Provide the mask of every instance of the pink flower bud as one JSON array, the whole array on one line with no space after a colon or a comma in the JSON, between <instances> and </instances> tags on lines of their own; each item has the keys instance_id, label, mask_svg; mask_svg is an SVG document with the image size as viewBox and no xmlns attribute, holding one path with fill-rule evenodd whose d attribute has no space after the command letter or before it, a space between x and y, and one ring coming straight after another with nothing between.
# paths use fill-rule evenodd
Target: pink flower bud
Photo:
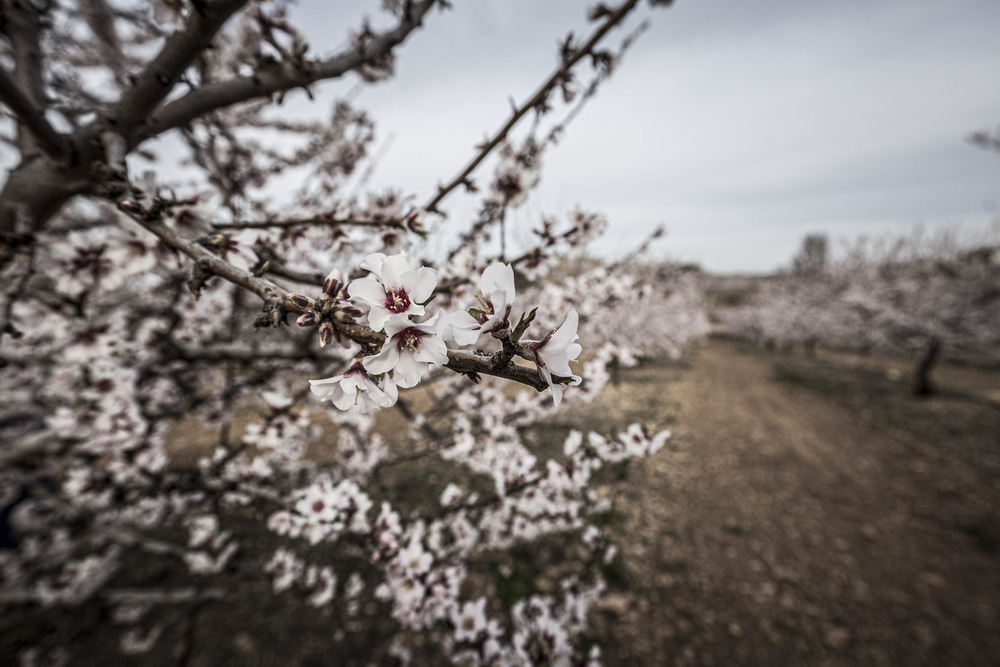
<instances>
[{"instance_id":1,"label":"pink flower bud","mask_svg":"<svg viewBox=\"0 0 1000 667\"><path fill-rule=\"evenodd\" d=\"M363 313L360 309L353 306L346 306L342 308L341 307L340 312L342 316L348 319L355 319L361 317Z\"/></svg>"},{"instance_id":2,"label":"pink flower bud","mask_svg":"<svg viewBox=\"0 0 1000 667\"><path fill-rule=\"evenodd\" d=\"M328 321L323 321L320 326L319 331L319 340L321 348L325 348L331 341L333 339L334 331L332 324Z\"/></svg>"},{"instance_id":3,"label":"pink flower bud","mask_svg":"<svg viewBox=\"0 0 1000 667\"><path fill-rule=\"evenodd\" d=\"M326 296L332 299L335 298L340 286L342 282L342 274L339 269L334 268L326 278L323 285L323 291Z\"/></svg>"},{"instance_id":4,"label":"pink flower bud","mask_svg":"<svg viewBox=\"0 0 1000 667\"><path fill-rule=\"evenodd\" d=\"M308 311L301 315L297 320L297 324L304 327L313 326L318 323L318 314L314 311Z\"/></svg>"},{"instance_id":5,"label":"pink flower bud","mask_svg":"<svg viewBox=\"0 0 1000 667\"><path fill-rule=\"evenodd\" d=\"M316 301L304 295L290 293L286 295L286 298L298 309L302 311L315 311L319 310L319 306Z\"/></svg>"}]
</instances>

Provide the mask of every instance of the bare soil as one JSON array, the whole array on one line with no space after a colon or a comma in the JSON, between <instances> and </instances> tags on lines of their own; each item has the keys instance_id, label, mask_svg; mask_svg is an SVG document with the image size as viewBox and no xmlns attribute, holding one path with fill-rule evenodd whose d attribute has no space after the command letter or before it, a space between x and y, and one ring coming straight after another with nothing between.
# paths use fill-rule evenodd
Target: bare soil
<instances>
[{"instance_id":1,"label":"bare soil","mask_svg":"<svg viewBox=\"0 0 1000 667\"><path fill-rule=\"evenodd\" d=\"M1000 654L1000 409L989 397L1000 388L1000 373L955 367L940 372L942 394L922 400L909 396L909 378L872 360L860 364L831 353L812 359L741 349L731 342L713 340L683 369L655 365L630 371L623 384L600 398L612 420L637 411L656 426L673 413L677 424L671 446L632 470L616 530L626 569L626 585L608 596L597 616L606 665L998 665Z\"/></svg>"},{"instance_id":2,"label":"bare soil","mask_svg":"<svg viewBox=\"0 0 1000 667\"><path fill-rule=\"evenodd\" d=\"M639 420L651 430L675 429L668 448L623 470L614 513L606 520L622 554L610 574L610 592L593 613L593 628L585 642L600 641L606 665L1000 665L1000 403L1000 372L949 366L935 372L942 393L922 400L910 396L909 363L820 351L816 358L770 353L715 339L682 362L655 361L622 373L623 382L531 435L540 456L557 455L570 428L611 432ZM214 582L239 601L182 606L160 612L168 626L154 651L140 658L124 658L117 650L118 632L101 603L63 611L9 607L0 610L0 664L15 664L22 646L73 644L73 665L296 665L385 664L374 638L390 628L351 628L351 620L308 608L292 595L273 596L262 566L277 539L260 528L263 514L226 525L250 547L239 571ZM189 583L181 568L153 560L123 574L119 586ZM544 565L538 545L519 555L530 565ZM438 474L414 469L409 473L426 486ZM516 592L524 595L542 587L528 576ZM190 458L204 447L193 437L184 441ZM434 655L414 660L420 665L441 663Z\"/></svg>"}]
</instances>

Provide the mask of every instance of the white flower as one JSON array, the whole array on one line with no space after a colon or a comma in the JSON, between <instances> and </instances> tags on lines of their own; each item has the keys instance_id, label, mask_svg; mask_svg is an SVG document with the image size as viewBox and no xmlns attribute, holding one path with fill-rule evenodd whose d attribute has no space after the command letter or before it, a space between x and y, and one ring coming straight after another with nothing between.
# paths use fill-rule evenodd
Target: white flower
<instances>
[{"instance_id":1,"label":"white flower","mask_svg":"<svg viewBox=\"0 0 1000 667\"><path fill-rule=\"evenodd\" d=\"M390 257L380 253L371 253L361 265L375 276L353 281L348 288L349 295L371 307L368 314L369 324L374 331L381 331L389 320L404 320L411 316L423 315L425 311L422 304L429 299L437 283L436 272L431 268L417 266L405 252Z\"/></svg>"},{"instance_id":2,"label":"white flower","mask_svg":"<svg viewBox=\"0 0 1000 667\"><path fill-rule=\"evenodd\" d=\"M444 507L448 507L457 504L463 495L461 489L454 484L450 483L441 494L440 499L440 504Z\"/></svg>"},{"instance_id":3,"label":"white flower","mask_svg":"<svg viewBox=\"0 0 1000 667\"><path fill-rule=\"evenodd\" d=\"M403 568L403 572L410 576L417 577L428 572L433 564L433 556L425 550L419 539L415 539L411 538L407 546L398 553L397 558L397 563Z\"/></svg>"},{"instance_id":4,"label":"white flower","mask_svg":"<svg viewBox=\"0 0 1000 667\"><path fill-rule=\"evenodd\" d=\"M470 345L476 343L481 332L489 332L506 321L515 296L514 275L512 265L496 262L485 269L480 279L480 291L476 296L480 307L448 314L442 320L442 337L454 339L459 345Z\"/></svg>"},{"instance_id":5,"label":"white flower","mask_svg":"<svg viewBox=\"0 0 1000 667\"><path fill-rule=\"evenodd\" d=\"M531 344L530 349L534 352L536 363L540 372L552 390L555 406L561 401L563 390L561 386L553 382L553 376L566 377L571 378L570 385L575 386L582 382L582 378L573 374L569 367L569 361L576 359L582 350L581 346L575 342L578 338L577 331L579 318L576 310L571 310L563 323L558 329L551 332L542 340Z\"/></svg>"},{"instance_id":6,"label":"white flower","mask_svg":"<svg viewBox=\"0 0 1000 667\"><path fill-rule=\"evenodd\" d=\"M386 340L379 354L364 358L364 367L373 374L387 374L390 370L394 372L392 381L401 388L414 387L426 372L430 364L442 365L448 362L446 345L436 331L437 313L431 319L422 324L413 324L407 321L389 321L385 323Z\"/></svg>"},{"instance_id":7,"label":"white flower","mask_svg":"<svg viewBox=\"0 0 1000 667\"><path fill-rule=\"evenodd\" d=\"M314 592L310 596L307 601L312 607L321 607L330 603L333 599L335 594L337 579L333 569L327 566L320 568L317 572L317 579Z\"/></svg>"},{"instance_id":8,"label":"white flower","mask_svg":"<svg viewBox=\"0 0 1000 667\"><path fill-rule=\"evenodd\" d=\"M481 597L475 602L466 602L460 611L455 606L451 612L451 619L455 629L454 638L455 642L476 642L480 634L487 630L487 620L485 612L486 597Z\"/></svg>"},{"instance_id":9,"label":"white flower","mask_svg":"<svg viewBox=\"0 0 1000 667\"><path fill-rule=\"evenodd\" d=\"M383 376L378 385L360 361L355 361L345 374L318 380L310 380L311 391L322 400L330 400L338 409L345 410L356 408L361 414L394 405L398 397L398 391L395 383L387 377Z\"/></svg>"},{"instance_id":10,"label":"white flower","mask_svg":"<svg viewBox=\"0 0 1000 667\"><path fill-rule=\"evenodd\" d=\"M172 24L176 27L180 27L184 12L184 4L182 0L151 0L154 21L159 24L164 25Z\"/></svg>"},{"instance_id":11,"label":"white flower","mask_svg":"<svg viewBox=\"0 0 1000 667\"><path fill-rule=\"evenodd\" d=\"M292 552L283 548L278 548L272 558L265 566L265 571L271 573L273 577L273 589L276 594L288 589L300 579L304 569L303 561Z\"/></svg>"}]
</instances>

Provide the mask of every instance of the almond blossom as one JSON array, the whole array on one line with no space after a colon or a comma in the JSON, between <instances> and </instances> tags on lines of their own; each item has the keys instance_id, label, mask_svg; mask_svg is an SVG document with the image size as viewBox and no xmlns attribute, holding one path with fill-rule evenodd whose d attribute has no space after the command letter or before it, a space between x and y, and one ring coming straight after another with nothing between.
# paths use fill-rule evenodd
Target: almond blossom
<instances>
[{"instance_id":1,"label":"almond blossom","mask_svg":"<svg viewBox=\"0 0 1000 667\"><path fill-rule=\"evenodd\" d=\"M372 276L353 281L348 288L349 295L370 307L368 315L370 327L376 331L382 331L390 320L405 320L410 316L424 315L424 305L431 296L437 283L437 275L433 269L418 266L406 252L386 257L383 253L370 253L361 266L371 272Z\"/></svg>"},{"instance_id":2,"label":"almond blossom","mask_svg":"<svg viewBox=\"0 0 1000 667\"><path fill-rule=\"evenodd\" d=\"M536 363L540 372L552 390L554 402L556 406L560 403L564 389L553 381L553 375L571 378L570 385L577 386L582 382L582 378L572 373L569 367L569 361L576 359L582 350L581 346L575 342L578 338L577 332L579 317L576 310L570 310L563 324L556 330L549 333L543 340L530 344L530 348L534 354Z\"/></svg>"},{"instance_id":3,"label":"almond blossom","mask_svg":"<svg viewBox=\"0 0 1000 667\"><path fill-rule=\"evenodd\" d=\"M415 386L426 372L431 364L444 365L448 360L447 347L437 332L437 323L438 313L422 324L413 324L407 321L389 320L385 325L387 338L379 354L364 358L364 366L370 373L379 374L393 372L392 379L398 387L406 388Z\"/></svg>"},{"instance_id":4,"label":"almond blossom","mask_svg":"<svg viewBox=\"0 0 1000 667\"><path fill-rule=\"evenodd\" d=\"M480 307L448 314L442 318L442 337L454 339L459 345L472 345L477 341L481 333L491 331L506 324L515 295L514 274L512 265L497 262L484 269L479 282L480 290L476 297Z\"/></svg>"},{"instance_id":5,"label":"almond blossom","mask_svg":"<svg viewBox=\"0 0 1000 667\"><path fill-rule=\"evenodd\" d=\"M330 400L338 409L345 410L353 408L362 413L366 413L395 404L398 397L398 391L395 383L385 376L377 380L370 375L360 360L356 360L346 372L341 375L318 380L310 380L311 391L322 400Z\"/></svg>"},{"instance_id":6,"label":"almond blossom","mask_svg":"<svg viewBox=\"0 0 1000 667\"><path fill-rule=\"evenodd\" d=\"M465 602L460 611L456 606L451 613L451 619L455 628L454 639L458 642L474 642L479 638L480 634L485 632L487 628L487 619L485 611L485 606L487 601L485 597L481 597L475 602Z\"/></svg>"}]
</instances>

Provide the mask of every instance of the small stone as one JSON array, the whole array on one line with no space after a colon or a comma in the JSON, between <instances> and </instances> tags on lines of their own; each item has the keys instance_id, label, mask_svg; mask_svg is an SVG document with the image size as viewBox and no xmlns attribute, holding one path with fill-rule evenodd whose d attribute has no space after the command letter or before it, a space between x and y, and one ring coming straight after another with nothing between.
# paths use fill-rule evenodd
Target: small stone
<instances>
[{"instance_id":1,"label":"small stone","mask_svg":"<svg viewBox=\"0 0 1000 667\"><path fill-rule=\"evenodd\" d=\"M621 617L626 614L630 606L627 598L623 595L618 594L616 595L609 595L600 601L600 607L602 611L606 611Z\"/></svg>"},{"instance_id":2,"label":"small stone","mask_svg":"<svg viewBox=\"0 0 1000 667\"><path fill-rule=\"evenodd\" d=\"M946 580L941 575L928 571L922 571L917 575L918 584L928 588L943 588L946 584Z\"/></svg>"},{"instance_id":3,"label":"small stone","mask_svg":"<svg viewBox=\"0 0 1000 667\"><path fill-rule=\"evenodd\" d=\"M827 628L824 634L824 642L827 647L836 650L842 649L850 639L850 631L845 628L837 626L832 626Z\"/></svg>"},{"instance_id":4,"label":"small stone","mask_svg":"<svg viewBox=\"0 0 1000 667\"><path fill-rule=\"evenodd\" d=\"M246 655L251 655L257 652L257 648L256 643L250 634L246 632L239 632L233 640L234 648L240 653Z\"/></svg>"}]
</instances>

